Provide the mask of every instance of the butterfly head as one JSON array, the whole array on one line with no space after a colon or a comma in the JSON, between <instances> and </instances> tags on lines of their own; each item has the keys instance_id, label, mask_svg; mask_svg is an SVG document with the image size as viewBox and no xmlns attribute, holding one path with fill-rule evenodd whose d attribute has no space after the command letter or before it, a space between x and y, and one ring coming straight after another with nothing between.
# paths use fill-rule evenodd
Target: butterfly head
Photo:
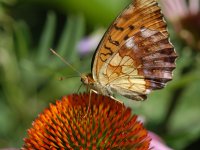
<instances>
[{"instance_id":1,"label":"butterfly head","mask_svg":"<svg viewBox=\"0 0 200 150\"><path fill-rule=\"evenodd\" d=\"M81 77L81 81L86 85L92 85L94 82L92 75L93 74L82 74Z\"/></svg>"}]
</instances>

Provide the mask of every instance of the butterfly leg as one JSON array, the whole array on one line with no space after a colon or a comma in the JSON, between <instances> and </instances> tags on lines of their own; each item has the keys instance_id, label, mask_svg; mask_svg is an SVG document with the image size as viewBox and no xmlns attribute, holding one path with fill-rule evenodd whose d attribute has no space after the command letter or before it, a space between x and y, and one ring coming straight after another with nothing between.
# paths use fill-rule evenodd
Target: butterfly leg
<instances>
[{"instance_id":1,"label":"butterfly leg","mask_svg":"<svg viewBox=\"0 0 200 150\"><path fill-rule=\"evenodd\" d=\"M124 105L124 102L117 99L113 96L111 96L109 97L120 103L123 105Z\"/></svg>"},{"instance_id":2,"label":"butterfly leg","mask_svg":"<svg viewBox=\"0 0 200 150\"><path fill-rule=\"evenodd\" d=\"M88 104L86 113L83 118L87 117L88 113L89 115L89 110L91 106L91 96L92 92L97 93L97 92L91 89L89 91L89 103Z\"/></svg>"}]
</instances>

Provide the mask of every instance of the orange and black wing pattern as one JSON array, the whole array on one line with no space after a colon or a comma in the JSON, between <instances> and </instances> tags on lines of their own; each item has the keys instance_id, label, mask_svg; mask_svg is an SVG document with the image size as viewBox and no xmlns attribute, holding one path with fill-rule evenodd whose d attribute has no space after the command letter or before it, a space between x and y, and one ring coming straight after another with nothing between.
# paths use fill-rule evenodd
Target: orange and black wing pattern
<instances>
[{"instance_id":1,"label":"orange and black wing pattern","mask_svg":"<svg viewBox=\"0 0 200 150\"><path fill-rule=\"evenodd\" d=\"M163 18L163 16L156 0L135 0L119 15L110 27L104 36L97 49L94 59L93 63L92 72L94 80L104 86L109 87L113 91L115 91L120 94L131 99L140 100L145 99L147 94L156 89L160 89L164 87L167 82L172 79L172 72L175 67L175 60L177 56L174 49L173 45L169 41L168 37L168 33L166 29L166 24Z\"/></svg>"}]
</instances>

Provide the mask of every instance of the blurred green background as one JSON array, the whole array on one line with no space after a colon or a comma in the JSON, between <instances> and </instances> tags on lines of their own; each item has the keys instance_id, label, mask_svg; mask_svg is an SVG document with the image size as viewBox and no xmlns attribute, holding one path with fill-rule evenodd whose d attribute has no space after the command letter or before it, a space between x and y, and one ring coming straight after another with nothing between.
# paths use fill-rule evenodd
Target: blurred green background
<instances>
[{"instance_id":1,"label":"blurred green background","mask_svg":"<svg viewBox=\"0 0 200 150\"><path fill-rule=\"evenodd\" d=\"M0 148L7 147L21 147L23 143L23 139L26 135L26 130L30 127L32 122L42 110L57 99L64 95L77 92L80 85L80 77L70 78L72 76L78 76L78 74L68 67L49 51L49 48L53 48L80 72L90 72L90 66L93 52L82 55L77 48L78 43L86 36L101 28L107 28L112 21L118 14L131 0L86 0L82 1L68 0L0 0ZM143 102L134 102L126 99L125 104L133 108L134 112L142 116L145 120L145 124L148 129L155 132L162 137L169 147L176 149L187 149L200 140L200 50L192 46L188 45L186 41L182 40L175 31L172 24L169 19L169 31L171 35L171 41L175 46L179 57L177 60L177 67L174 72L174 78L165 89L154 92L150 94L147 101ZM60 82L59 77L67 78ZM80 91L84 91L83 87Z\"/></svg>"}]
</instances>

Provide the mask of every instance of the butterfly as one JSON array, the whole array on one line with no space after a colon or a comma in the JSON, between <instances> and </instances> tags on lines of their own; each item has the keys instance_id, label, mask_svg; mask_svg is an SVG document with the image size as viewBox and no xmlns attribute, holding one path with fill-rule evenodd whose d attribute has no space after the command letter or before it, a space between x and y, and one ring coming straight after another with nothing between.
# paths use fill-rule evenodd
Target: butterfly
<instances>
[{"instance_id":1,"label":"butterfly","mask_svg":"<svg viewBox=\"0 0 200 150\"><path fill-rule=\"evenodd\" d=\"M92 73L80 75L82 82L87 85L90 89L95 91L100 94L108 96L112 96L116 93L133 100L145 100L148 94L153 90L160 89L164 87L168 81L172 80L172 72L175 68L175 61L177 56L173 46L170 42L168 33L166 29L166 25L160 8L155 0L134 0L129 6L125 8L112 24L104 35L95 52L92 63Z\"/></svg>"}]
</instances>

